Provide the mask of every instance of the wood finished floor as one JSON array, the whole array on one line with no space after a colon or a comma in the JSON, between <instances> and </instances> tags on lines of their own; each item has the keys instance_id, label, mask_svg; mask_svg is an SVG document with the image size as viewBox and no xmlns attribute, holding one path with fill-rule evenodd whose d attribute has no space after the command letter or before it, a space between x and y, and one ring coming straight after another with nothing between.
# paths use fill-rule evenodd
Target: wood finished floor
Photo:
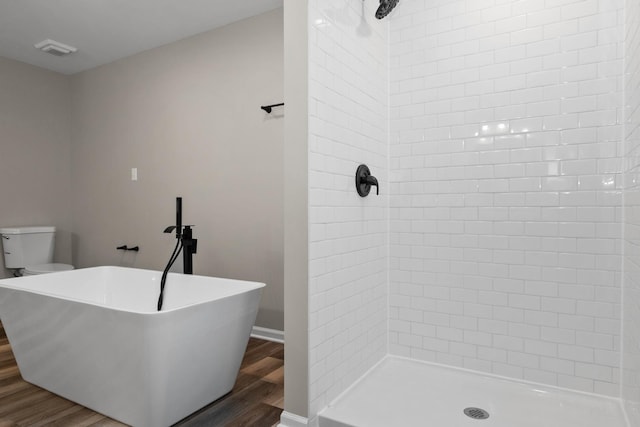
<instances>
[{"instance_id":1,"label":"wood finished floor","mask_svg":"<svg viewBox=\"0 0 640 427\"><path fill-rule=\"evenodd\" d=\"M176 424L181 427L227 426L240 427L270 427L278 423L284 402L284 345L251 338L248 343L239 374L232 392ZM3 328L0 322L0 427L19 426L99 426L108 427L125 425L26 382L22 379Z\"/></svg>"}]
</instances>

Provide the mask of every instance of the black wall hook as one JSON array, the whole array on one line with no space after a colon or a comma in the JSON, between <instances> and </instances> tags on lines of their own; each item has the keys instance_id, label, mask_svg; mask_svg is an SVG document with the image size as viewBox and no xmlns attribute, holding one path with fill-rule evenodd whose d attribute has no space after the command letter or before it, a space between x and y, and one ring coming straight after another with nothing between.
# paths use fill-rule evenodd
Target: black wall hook
<instances>
[{"instance_id":1,"label":"black wall hook","mask_svg":"<svg viewBox=\"0 0 640 427\"><path fill-rule=\"evenodd\" d=\"M379 195L379 187L378 180L373 176L371 174L370 170L366 164L360 164L357 169L355 179L356 188L358 193L361 197L366 197L369 193L372 185L376 187L376 195Z\"/></svg>"},{"instance_id":2,"label":"black wall hook","mask_svg":"<svg viewBox=\"0 0 640 427\"><path fill-rule=\"evenodd\" d=\"M138 252L139 250L139 246L135 246L130 248L126 245L123 245L116 248L117 250L132 251Z\"/></svg>"}]
</instances>

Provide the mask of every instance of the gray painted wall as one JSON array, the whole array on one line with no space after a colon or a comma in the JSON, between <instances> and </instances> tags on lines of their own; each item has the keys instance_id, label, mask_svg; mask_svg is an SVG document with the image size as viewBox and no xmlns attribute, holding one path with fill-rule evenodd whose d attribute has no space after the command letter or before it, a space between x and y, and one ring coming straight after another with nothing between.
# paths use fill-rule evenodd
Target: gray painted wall
<instances>
[{"instance_id":1,"label":"gray painted wall","mask_svg":"<svg viewBox=\"0 0 640 427\"><path fill-rule=\"evenodd\" d=\"M0 227L27 225L54 225L58 228L57 239L56 261L71 262L70 171L70 143L69 132L70 114L69 77L9 59L0 58ZM9 277L11 273L4 269L4 259L0 256L0 277Z\"/></svg>"},{"instance_id":2,"label":"gray painted wall","mask_svg":"<svg viewBox=\"0 0 640 427\"><path fill-rule=\"evenodd\" d=\"M74 260L79 267L108 264L163 269L176 241L162 230L175 222L175 196L183 196L184 224L195 224L194 235L198 240L198 252L194 258L194 272L198 274L266 282L257 322L260 326L283 330L283 109L277 109L269 116L259 106L283 101L283 13L280 9L72 76L72 178L74 233ZM123 244L141 246L139 254L116 251L116 247ZM131 181L131 170L138 169L138 181Z\"/></svg>"},{"instance_id":3,"label":"gray painted wall","mask_svg":"<svg viewBox=\"0 0 640 427\"><path fill-rule=\"evenodd\" d=\"M286 336L285 357L285 412L306 418L309 413L309 235L308 227L309 207L308 185L309 177L308 161L309 145L309 104L308 93L309 71L308 3L296 0L284 0L285 66L285 98L287 117L285 128L284 166L285 174L285 226L284 233L285 243L285 332Z\"/></svg>"}]
</instances>

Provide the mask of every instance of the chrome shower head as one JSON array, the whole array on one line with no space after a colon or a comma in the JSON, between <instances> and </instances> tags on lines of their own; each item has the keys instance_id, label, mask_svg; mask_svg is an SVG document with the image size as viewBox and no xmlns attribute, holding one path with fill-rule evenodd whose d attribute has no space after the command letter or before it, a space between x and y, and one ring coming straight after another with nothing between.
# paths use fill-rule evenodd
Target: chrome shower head
<instances>
[{"instance_id":1,"label":"chrome shower head","mask_svg":"<svg viewBox=\"0 0 640 427\"><path fill-rule=\"evenodd\" d=\"M380 0L380 5L377 10L375 15L377 19L381 19L385 17L395 8L399 1L400 0Z\"/></svg>"}]
</instances>

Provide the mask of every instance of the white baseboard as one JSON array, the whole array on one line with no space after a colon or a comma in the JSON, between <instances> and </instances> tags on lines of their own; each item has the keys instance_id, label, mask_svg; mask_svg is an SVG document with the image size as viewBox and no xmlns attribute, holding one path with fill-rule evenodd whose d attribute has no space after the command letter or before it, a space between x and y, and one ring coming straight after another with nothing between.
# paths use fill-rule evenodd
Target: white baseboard
<instances>
[{"instance_id":1,"label":"white baseboard","mask_svg":"<svg viewBox=\"0 0 640 427\"><path fill-rule=\"evenodd\" d=\"M294 414L283 411L281 415L279 427L307 427L310 425L308 419Z\"/></svg>"},{"instance_id":2,"label":"white baseboard","mask_svg":"<svg viewBox=\"0 0 640 427\"><path fill-rule=\"evenodd\" d=\"M251 333L251 337L265 340L280 343L284 343L284 332L278 330L254 326Z\"/></svg>"}]
</instances>

